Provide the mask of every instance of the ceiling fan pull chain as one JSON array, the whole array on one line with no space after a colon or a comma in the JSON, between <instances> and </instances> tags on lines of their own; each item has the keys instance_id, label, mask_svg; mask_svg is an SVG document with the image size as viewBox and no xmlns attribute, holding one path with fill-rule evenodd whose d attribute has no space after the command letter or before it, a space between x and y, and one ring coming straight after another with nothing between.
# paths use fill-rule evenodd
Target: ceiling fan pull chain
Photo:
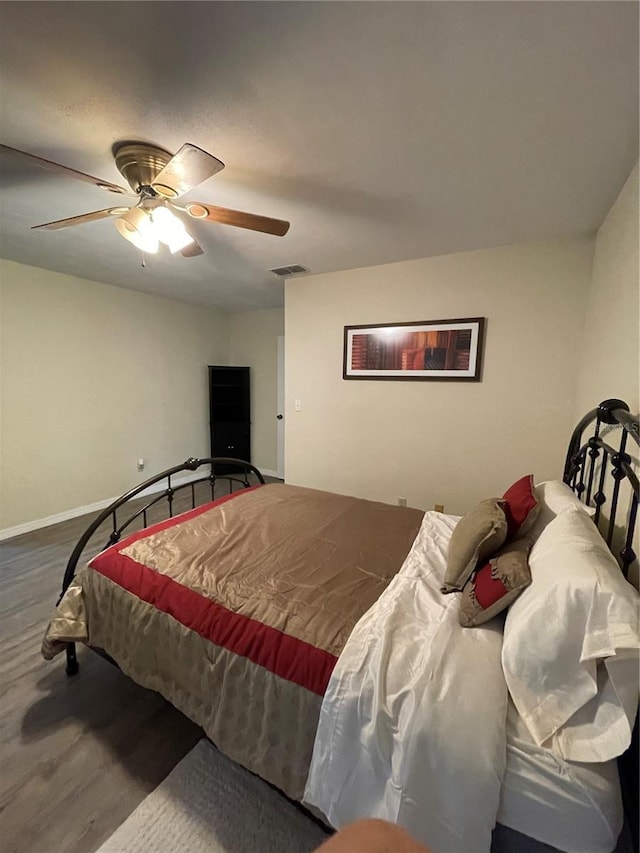
<instances>
[{"instance_id":1,"label":"ceiling fan pull chain","mask_svg":"<svg viewBox=\"0 0 640 853\"><path fill-rule=\"evenodd\" d=\"M144 253L142 253L141 267L144 269L145 267L146 269L146 265Z\"/></svg>"}]
</instances>

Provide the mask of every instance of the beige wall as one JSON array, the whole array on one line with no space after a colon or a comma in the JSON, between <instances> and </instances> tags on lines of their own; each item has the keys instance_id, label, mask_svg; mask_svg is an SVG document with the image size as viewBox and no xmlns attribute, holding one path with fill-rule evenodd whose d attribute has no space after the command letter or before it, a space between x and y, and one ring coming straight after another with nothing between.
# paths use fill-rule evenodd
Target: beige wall
<instances>
[{"instance_id":1,"label":"beige wall","mask_svg":"<svg viewBox=\"0 0 640 853\"><path fill-rule=\"evenodd\" d=\"M596 238L593 267L586 305L586 315L580 356L576 405L577 418L606 398L616 397L625 400L632 411L637 413L640 403L640 360L639 345L640 333L639 300L640 283L639 256L640 224L639 219L639 173L636 165L599 230ZM631 441L626 445L638 471L638 448ZM639 588L638 561L630 569L629 579ZM640 526L636 526L633 546L636 554L640 553ZM620 506L627 506L631 496L630 489L621 490ZM603 506L603 516L608 519L608 503Z\"/></svg>"},{"instance_id":2,"label":"beige wall","mask_svg":"<svg viewBox=\"0 0 640 853\"><path fill-rule=\"evenodd\" d=\"M277 468L276 420L277 390L277 338L284 334L284 309L229 314L230 365L250 366L251 372L252 461L259 468L275 472Z\"/></svg>"},{"instance_id":3,"label":"beige wall","mask_svg":"<svg viewBox=\"0 0 640 853\"><path fill-rule=\"evenodd\" d=\"M407 497L409 505L430 508L442 502L447 512L462 513L477 500L501 492L519 475L532 472L538 480L561 476L565 449L574 418L575 383L584 317L581 308L591 269L593 239L580 238L466 253L298 279L285 284L286 358L286 481L395 503L398 496ZM439 382L347 381L342 379L343 325L474 316L488 317L483 382L473 383ZM302 401L302 412L293 412L295 398Z\"/></svg>"},{"instance_id":4,"label":"beige wall","mask_svg":"<svg viewBox=\"0 0 640 853\"><path fill-rule=\"evenodd\" d=\"M228 363L228 336L226 315L206 308L139 293L0 260L0 298L2 383L0 397L0 530L115 496L142 479L193 455L209 455L207 373L208 363ZM145 475L139 475L135 464L140 456L147 460Z\"/></svg>"},{"instance_id":5,"label":"beige wall","mask_svg":"<svg viewBox=\"0 0 640 853\"><path fill-rule=\"evenodd\" d=\"M587 298L585 324L579 362L578 392L576 402L576 413L578 417L605 398L616 397L625 400L636 413L640 403L639 375L640 365L639 342L640 333L639 302L640 279L639 274L639 249L640 225L639 220L638 167L637 164L597 233L592 274Z\"/></svg>"},{"instance_id":6,"label":"beige wall","mask_svg":"<svg viewBox=\"0 0 640 853\"><path fill-rule=\"evenodd\" d=\"M419 507L443 502L448 511L459 512L528 467L540 478L559 475L567 432L575 419L602 397L621 396L638 408L638 171L636 167L597 235L591 271L592 241L586 238L460 254L298 279L286 283L287 358L287 481L393 501L400 495ZM252 369L253 461L262 468L276 470L276 338L285 332L283 310L228 314L0 260L0 530L112 497L140 479L134 463L143 455L149 474L190 455L208 455L206 364L248 364ZM361 382L341 380L344 324L477 315L488 317L484 379L481 383ZM302 412L293 412L293 400L302 400Z\"/></svg>"}]
</instances>

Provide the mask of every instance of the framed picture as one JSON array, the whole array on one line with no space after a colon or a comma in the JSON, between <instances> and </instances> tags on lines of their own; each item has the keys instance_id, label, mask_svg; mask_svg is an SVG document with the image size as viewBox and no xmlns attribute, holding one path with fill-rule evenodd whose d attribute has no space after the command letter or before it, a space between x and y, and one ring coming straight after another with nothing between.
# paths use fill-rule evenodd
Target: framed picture
<instances>
[{"instance_id":1,"label":"framed picture","mask_svg":"<svg viewBox=\"0 0 640 853\"><path fill-rule=\"evenodd\" d=\"M453 380L480 381L485 319L481 317L387 324L344 326L344 346L343 379L426 380Z\"/></svg>"}]
</instances>

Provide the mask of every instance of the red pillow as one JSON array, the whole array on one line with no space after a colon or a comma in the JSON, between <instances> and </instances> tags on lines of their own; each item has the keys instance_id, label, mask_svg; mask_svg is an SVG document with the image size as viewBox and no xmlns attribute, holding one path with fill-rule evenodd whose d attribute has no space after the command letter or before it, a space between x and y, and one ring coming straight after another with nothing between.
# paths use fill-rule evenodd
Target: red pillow
<instances>
[{"instance_id":1,"label":"red pillow","mask_svg":"<svg viewBox=\"0 0 640 853\"><path fill-rule=\"evenodd\" d=\"M501 579L493 576L491 563L487 563L474 574L473 581L474 591L477 602L481 608L486 610L506 595L509 590Z\"/></svg>"},{"instance_id":2,"label":"red pillow","mask_svg":"<svg viewBox=\"0 0 640 853\"><path fill-rule=\"evenodd\" d=\"M531 575L528 564L529 543L524 538L512 544L503 546L496 556L476 571L463 587L459 616L460 624L464 627L473 627L483 624L508 607L531 582Z\"/></svg>"},{"instance_id":3,"label":"red pillow","mask_svg":"<svg viewBox=\"0 0 640 853\"><path fill-rule=\"evenodd\" d=\"M504 494L503 499L506 503L504 507L508 527L507 538L509 540L515 537L520 537L526 534L535 522L541 508L535 496L533 480L533 475L526 475L514 483Z\"/></svg>"}]
</instances>

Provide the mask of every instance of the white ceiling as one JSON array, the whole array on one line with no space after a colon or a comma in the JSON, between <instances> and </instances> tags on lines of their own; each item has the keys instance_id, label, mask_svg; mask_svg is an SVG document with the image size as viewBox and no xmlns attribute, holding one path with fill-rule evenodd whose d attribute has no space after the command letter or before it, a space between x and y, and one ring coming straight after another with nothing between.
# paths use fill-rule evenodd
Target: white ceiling
<instances>
[{"instance_id":1,"label":"white ceiling","mask_svg":"<svg viewBox=\"0 0 640 853\"><path fill-rule=\"evenodd\" d=\"M105 220L59 231L30 232L29 226L110 206L115 197L87 184L32 167L24 157L4 154L0 159L1 198L0 255L13 260L126 287L237 310L281 306L283 285L268 269L297 262L318 273L591 231L598 227L638 157L638 3L631 2L4 2L0 3L0 142L121 184L110 151L116 140L142 139L175 151L188 140L225 161L226 168L186 197L291 221L290 233L282 239L214 223L193 223L193 230L207 254L193 259L156 256L142 270L139 253Z\"/></svg>"}]
</instances>

